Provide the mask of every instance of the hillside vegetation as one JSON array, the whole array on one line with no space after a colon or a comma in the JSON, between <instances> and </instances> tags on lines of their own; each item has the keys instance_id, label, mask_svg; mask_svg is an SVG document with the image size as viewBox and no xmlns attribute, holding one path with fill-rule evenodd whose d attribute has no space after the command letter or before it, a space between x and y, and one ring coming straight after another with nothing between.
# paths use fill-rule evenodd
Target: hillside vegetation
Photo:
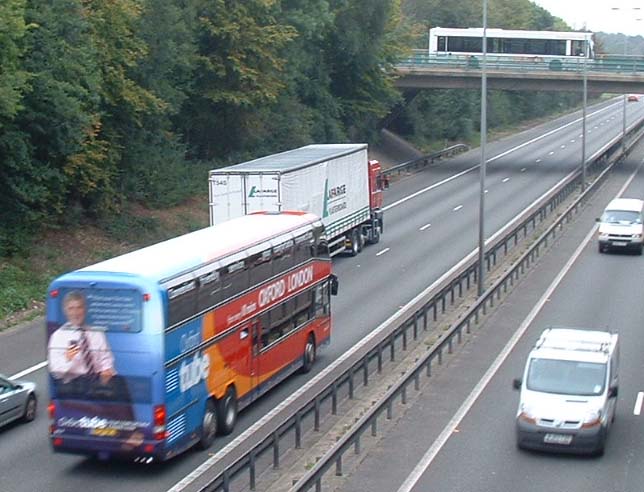
<instances>
[{"instance_id":1,"label":"hillside vegetation","mask_svg":"<svg viewBox=\"0 0 644 492\"><path fill-rule=\"evenodd\" d=\"M405 100L390 128L426 152L459 141L477 143L480 97L479 91L429 90L412 95L399 93L394 86L394 64L412 48L424 46L428 26L461 27L481 25L480 4L447 0L251 0L240 2L217 0L121 0L92 2L85 0L3 0L0 4L0 256L0 319L42 304L46 285L52 276L87 263L207 225L206 178L209 169L312 143L363 141L376 144L383 119ZM580 102L580 94L529 94L492 91L488 99L489 130L514 128L522 121L561 111ZM529 29L567 29L565 24L528 0L489 0L489 27Z\"/></svg>"}]
</instances>

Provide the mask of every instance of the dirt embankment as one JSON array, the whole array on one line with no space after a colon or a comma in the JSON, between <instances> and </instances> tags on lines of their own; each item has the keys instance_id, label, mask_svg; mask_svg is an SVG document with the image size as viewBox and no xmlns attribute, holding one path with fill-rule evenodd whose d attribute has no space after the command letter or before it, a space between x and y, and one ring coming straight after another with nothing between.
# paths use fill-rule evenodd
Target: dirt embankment
<instances>
[{"instance_id":1,"label":"dirt embankment","mask_svg":"<svg viewBox=\"0 0 644 492\"><path fill-rule=\"evenodd\" d=\"M381 132L381 142L377 145L372 145L369 149L369 157L372 159L377 159L385 169L425 155L406 141L388 130L384 129Z\"/></svg>"}]
</instances>

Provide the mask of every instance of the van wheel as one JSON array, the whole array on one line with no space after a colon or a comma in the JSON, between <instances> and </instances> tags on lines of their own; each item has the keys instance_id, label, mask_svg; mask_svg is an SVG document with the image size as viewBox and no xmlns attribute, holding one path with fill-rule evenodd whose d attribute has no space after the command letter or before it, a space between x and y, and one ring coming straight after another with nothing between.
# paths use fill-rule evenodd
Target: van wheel
<instances>
[{"instance_id":1,"label":"van wheel","mask_svg":"<svg viewBox=\"0 0 644 492\"><path fill-rule=\"evenodd\" d=\"M201 436L198 442L198 447L203 450L208 449L214 441L217 431L218 424L217 419L217 413L215 405L211 399L209 399L206 404L206 408L204 414L202 423Z\"/></svg>"},{"instance_id":2,"label":"van wheel","mask_svg":"<svg viewBox=\"0 0 644 492\"><path fill-rule=\"evenodd\" d=\"M603 246L601 245L603 244L598 243L598 252L600 253L604 253L605 250Z\"/></svg>"},{"instance_id":3,"label":"van wheel","mask_svg":"<svg viewBox=\"0 0 644 492\"><path fill-rule=\"evenodd\" d=\"M643 252L643 246L641 245L639 245L637 249L637 255L640 255L641 256Z\"/></svg>"},{"instance_id":4,"label":"van wheel","mask_svg":"<svg viewBox=\"0 0 644 492\"><path fill-rule=\"evenodd\" d=\"M227 390L225 395L222 399L217 401L217 408L219 424L218 432L222 435L226 435L231 433L235 427L238 413L238 408L236 396L236 392L233 386L230 386Z\"/></svg>"},{"instance_id":5,"label":"van wheel","mask_svg":"<svg viewBox=\"0 0 644 492\"><path fill-rule=\"evenodd\" d=\"M316 359L316 351L315 340L312 334L308 336L307 342L305 346L303 358L302 373L307 373L311 370Z\"/></svg>"}]
</instances>

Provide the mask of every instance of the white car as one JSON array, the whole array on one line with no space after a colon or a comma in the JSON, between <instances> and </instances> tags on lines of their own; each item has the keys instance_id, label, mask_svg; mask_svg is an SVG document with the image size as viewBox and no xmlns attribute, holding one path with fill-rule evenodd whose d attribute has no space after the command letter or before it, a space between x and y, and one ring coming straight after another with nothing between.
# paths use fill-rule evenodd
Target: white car
<instances>
[{"instance_id":1,"label":"white car","mask_svg":"<svg viewBox=\"0 0 644 492\"><path fill-rule=\"evenodd\" d=\"M36 386L34 383L23 381L13 381L0 374L0 427L20 419L27 422L34 420L36 413L37 405Z\"/></svg>"}]
</instances>

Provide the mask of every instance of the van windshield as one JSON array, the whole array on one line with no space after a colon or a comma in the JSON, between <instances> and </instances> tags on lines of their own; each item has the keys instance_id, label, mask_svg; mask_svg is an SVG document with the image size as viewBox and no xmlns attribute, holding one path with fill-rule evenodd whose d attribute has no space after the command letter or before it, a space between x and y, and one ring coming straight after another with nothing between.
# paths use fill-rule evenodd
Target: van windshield
<instances>
[{"instance_id":1,"label":"van windshield","mask_svg":"<svg viewBox=\"0 0 644 492\"><path fill-rule=\"evenodd\" d=\"M606 377L606 364L576 361L534 358L530 362L526 383L529 390L549 393L586 396L596 396L603 394Z\"/></svg>"},{"instance_id":2,"label":"van windshield","mask_svg":"<svg viewBox=\"0 0 644 492\"><path fill-rule=\"evenodd\" d=\"M607 223L622 224L630 225L631 224L641 224L641 217L639 213L634 211L612 210L606 210L603 214L601 218L601 222Z\"/></svg>"}]
</instances>

